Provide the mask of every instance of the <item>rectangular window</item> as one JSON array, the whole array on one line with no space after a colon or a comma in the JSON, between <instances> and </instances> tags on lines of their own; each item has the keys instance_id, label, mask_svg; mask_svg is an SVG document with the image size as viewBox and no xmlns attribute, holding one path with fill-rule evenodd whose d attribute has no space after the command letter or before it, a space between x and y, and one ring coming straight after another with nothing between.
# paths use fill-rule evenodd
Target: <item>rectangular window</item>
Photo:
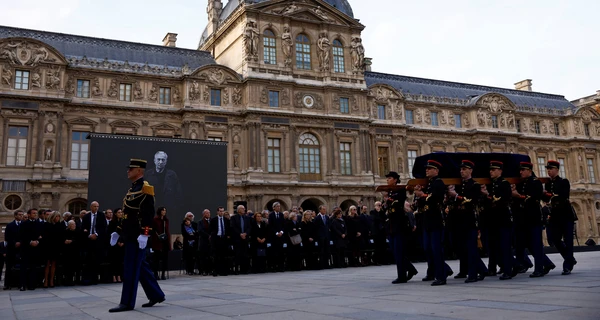
<instances>
[{"instance_id":1,"label":"rectangular window","mask_svg":"<svg viewBox=\"0 0 600 320\"><path fill-rule=\"evenodd\" d=\"M221 106L221 90L219 89L211 89L210 94L210 104L213 106Z\"/></svg>"},{"instance_id":2,"label":"rectangular window","mask_svg":"<svg viewBox=\"0 0 600 320\"><path fill-rule=\"evenodd\" d=\"M538 157L537 160L538 168L538 172L540 177L545 177L547 176L547 172L545 168L546 164L546 158L544 157Z\"/></svg>"},{"instance_id":3,"label":"rectangular window","mask_svg":"<svg viewBox=\"0 0 600 320\"><path fill-rule=\"evenodd\" d=\"M584 124L584 130L585 136L589 137L590 135L590 133L589 124Z\"/></svg>"},{"instance_id":4,"label":"rectangular window","mask_svg":"<svg viewBox=\"0 0 600 320\"><path fill-rule=\"evenodd\" d=\"M299 69L311 70L310 53L310 44L306 43L296 43L296 67Z\"/></svg>"},{"instance_id":5,"label":"rectangular window","mask_svg":"<svg viewBox=\"0 0 600 320\"><path fill-rule=\"evenodd\" d=\"M119 100L122 101L131 101L131 93L132 85L130 84L120 84L120 93Z\"/></svg>"},{"instance_id":6,"label":"rectangular window","mask_svg":"<svg viewBox=\"0 0 600 320\"><path fill-rule=\"evenodd\" d=\"M90 96L90 81L88 80L77 80L77 89L76 96L80 98L89 98Z\"/></svg>"},{"instance_id":7,"label":"rectangular window","mask_svg":"<svg viewBox=\"0 0 600 320\"><path fill-rule=\"evenodd\" d=\"M587 161L588 174L590 183L595 184L596 182L594 162L593 159L588 158Z\"/></svg>"},{"instance_id":8,"label":"rectangular window","mask_svg":"<svg viewBox=\"0 0 600 320\"><path fill-rule=\"evenodd\" d=\"M462 119L461 114L455 114L454 116L455 124L455 128L462 128Z\"/></svg>"},{"instance_id":9,"label":"rectangular window","mask_svg":"<svg viewBox=\"0 0 600 320\"><path fill-rule=\"evenodd\" d=\"M405 111L406 119L406 123L409 124L414 124L414 117L413 110L407 110Z\"/></svg>"},{"instance_id":10,"label":"rectangular window","mask_svg":"<svg viewBox=\"0 0 600 320\"><path fill-rule=\"evenodd\" d=\"M560 136L560 132L559 125L558 123L554 123L554 132L556 136Z\"/></svg>"},{"instance_id":11,"label":"rectangular window","mask_svg":"<svg viewBox=\"0 0 600 320\"><path fill-rule=\"evenodd\" d=\"M519 132L520 134L521 130L521 123L519 119L518 118L515 122L516 126L515 124L517 132Z\"/></svg>"},{"instance_id":12,"label":"rectangular window","mask_svg":"<svg viewBox=\"0 0 600 320\"><path fill-rule=\"evenodd\" d=\"M222 138L220 137L209 137L211 136L207 137L207 140L210 141L222 141Z\"/></svg>"},{"instance_id":13,"label":"rectangular window","mask_svg":"<svg viewBox=\"0 0 600 320\"><path fill-rule=\"evenodd\" d=\"M163 104L167 105L171 104L171 88L165 87L160 87L159 90L159 104Z\"/></svg>"},{"instance_id":14,"label":"rectangular window","mask_svg":"<svg viewBox=\"0 0 600 320\"><path fill-rule=\"evenodd\" d=\"M378 105L377 108L377 118L381 120L385 120L386 119L385 114L386 113L385 106L383 105Z\"/></svg>"},{"instance_id":15,"label":"rectangular window","mask_svg":"<svg viewBox=\"0 0 600 320\"><path fill-rule=\"evenodd\" d=\"M87 170L89 161L89 141L91 141L87 139L88 132L72 131L71 152L71 169Z\"/></svg>"},{"instance_id":16,"label":"rectangular window","mask_svg":"<svg viewBox=\"0 0 600 320\"><path fill-rule=\"evenodd\" d=\"M268 172L277 172L275 173L281 172L280 167L281 158L280 155L280 143L281 139L275 138L268 138Z\"/></svg>"},{"instance_id":17,"label":"rectangular window","mask_svg":"<svg viewBox=\"0 0 600 320\"><path fill-rule=\"evenodd\" d=\"M438 113L436 112L431 112L431 125L434 126L439 126L438 117Z\"/></svg>"},{"instance_id":18,"label":"rectangular window","mask_svg":"<svg viewBox=\"0 0 600 320\"><path fill-rule=\"evenodd\" d=\"M2 191L5 192L26 192L26 181L18 180L3 180L2 183Z\"/></svg>"},{"instance_id":19,"label":"rectangular window","mask_svg":"<svg viewBox=\"0 0 600 320\"><path fill-rule=\"evenodd\" d=\"M274 37L269 37L265 36L263 37L264 59L264 63L267 64L276 64L276 45L275 41L276 41Z\"/></svg>"},{"instance_id":20,"label":"rectangular window","mask_svg":"<svg viewBox=\"0 0 600 320\"><path fill-rule=\"evenodd\" d=\"M407 159L408 157L408 173L411 178L413 178L412 172L417 156L417 151L415 150L408 150Z\"/></svg>"},{"instance_id":21,"label":"rectangular window","mask_svg":"<svg viewBox=\"0 0 600 320\"><path fill-rule=\"evenodd\" d=\"M340 98L340 112L348 114L349 112L349 98Z\"/></svg>"},{"instance_id":22,"label":"rectangular window","mask_svg":"<svg viewBox=\"0 0 600 320\"><path fill-rule=\"evenodd\" d=\"M492 123L492 128L498 128L498 117L496 115L492 115L491 117Z\"/></svg>"},{"instance_id":23,"label":"rectangular window","mask_svg":"<svg viewBox=\"0 0 600 320\"><path fill-rule=\"evenodd\" d=\"M10 126L9 129L8 141L7 156L7 166L25 166L26 154L27 149L28 127L22 127Z\"/></svg>"},{"instance_id":24,"label":"rectangular window","mask_svg":"<svg viewBox=\"0 0 600 320\"><path fill-rule=\"evenodd\" d=\"M16 70L15 81L15 89L24 90L28 90L29 88L29 82L30 72L28 71L20 70Z\"/></svg>"},{"instance_id":25,"label":"rectangular window","mask_svg":"<svg viewBox=\"0 0 600 320\"><path fill-rule=\"evenodd\" d=\"M269 106L272 107L279 107L279 91L270 91L268 92L269 102Z\"/></svg>"},{"instance_id":26,"label":"rectangular window","mask_svg":"<svg viewBox=\"0 0 600 320\"><path fill-rule=\"evenodd\" d=\"M389 148L387 147L377 147L378 155L378 161L379 175L380 177L384 177L389 171Z\"/></svg>"},{"instance_id":27,"label":"rectangular window","mask_svg":"<svg viewBox=\"0 0 600 320\"><path fill-rule=\"evenodd\" d=\"M343 47L335 46L334 46L332 50L333 54L333 62L334 72L338 73L342 73L345 71L344 64L344 56Z\"/></svg>"},{"instance_id":28,"label":"rectangular window","mask_svg":"<svg viewBox=\"0 0 600 320\"><path fill-rule=\"evenodd\" d=\"M540 134L541 133L540 126L540 122L538 121L537 120L534 124L535 132L536 134Z\"/></svg>"},{"instance_id":29,"label":"rectangular window","mask_svg":"<svg viewBox=\"0 0 600 320\"><path fill-rule=\"evenodd\" d=\"M565 159L563 158L558 158L558 162L560 163L559 171L559 175L564 178L566 178L566 174Z\"/></svg>"},{"instance_id":30,"label":"rectangular window","mask_svg":"<svg viewBox=\"0 0 600 320\"><path fill-rule=\"evenodd\" d=\"M341 144L340 142L340 169L342 175L352 175L351 149L351 143L342 142Z\"/></svg>"}]
</instances>

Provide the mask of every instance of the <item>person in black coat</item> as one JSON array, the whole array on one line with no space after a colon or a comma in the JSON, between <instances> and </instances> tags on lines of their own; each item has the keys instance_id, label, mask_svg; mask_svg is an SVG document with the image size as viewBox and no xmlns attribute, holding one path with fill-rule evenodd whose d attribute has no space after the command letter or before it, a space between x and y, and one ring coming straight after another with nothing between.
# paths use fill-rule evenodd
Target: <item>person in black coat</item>
<instances>
[{"instance_id":1,"label":"person in black coat","mask_svg":"<svg viewBox=\"0 0 600 320\"><path fill-rule=\"evenodd\" d=\"M347 231L348 232L347 237L349 253L348 260L351 267L356 267L360 265L360 253L364 246L364 236L359 216L357 211L358 211L356 206L353 205L348 208L348 214L343 218L346 223Z\"/></svg>"},{"instance_id":2,"label":"person in black coat","mask_svg":"<svg viewBox=\"0 0 600 320\"><path fill-rule=\"evenodd\" d=\"M345 251L347 247L347 229L346 224L342 217L342 211L338 209L332 213L331 232L333 243L333 253L334 267L339 268L346 267L344 256Z\"/></svg>"},{"instance_id":3,"label":"person in black coat","mask_svg":"<svg viewBox=\"0 0 600 320\"><path fill-rule=\"evenodd\" d=\"M267 241L269 234L269 230L266 224L262 219L262 213L258 212L254 214L251 225L252 234L251 235L251 244L250 248L252 257L252 266L253 272L258 273L263 273L266 271L267 245Z\"/></svg>"},{"instance_id":4,"label":"person in black coat","mask_svg":"<svg viewBox=\"0 0 600 320\"><path fill-rule=\"evenodd\" d=\"M386 251L387 247L386 240L385 224L386 218L385 212L382 208L382 203L376 200L374 209L369 212L373 222L372 227L372 237L374 241L374 255L373 259L375 264L378 265L384 264L387 262L386 255Z\"/></svg>"},{"instance_id":5,"label":"person in black coat","mask_svg":"<svg viewBox=\"0 0 600 320\"><path fill-rule=\"evenodd\" d=\"M285 268L284 262L285 260L284 254L283 245L285 241L284 235L285 223L285 219L283 214L281 211L281 206L279 202L275 202L273 205L273 211L269 215L268 222L271 232L270 236L271 250L269 262L270 266L274 271L278 271L283 272Z\"/></svg>"},{"instance_id":6,"label":"person in black coat","mask_svg":"<svg viewBox=\"0 0 600 320\"><path fill-rule=\"evenodd\" d=\"M251 228L251 219L246 215L246 211L244 205L238 205L237 209L237 214L232 217L230 221L235 255L234 269L235 275L240 273L245 274L249 272L250 263L249 248Z\"/></svg>"},{"instance_id":7,"label":"person in black coat","mask_svg":"<svg viewBox=\"0 0 600 320\"><path fill-rule=\"evenodd\" d=\"M45 259L44 282L44 288L48 287L53 288L54 284L57 261L59 258L62 247L63 224L60 222L61 216L59 212L55 211L52 213L44 224L43 228L44 250Z\"/></svg>"},{"instance_id":8,"label":"person in black coat","mask_svg":"<svg viewBox=\"0 0 600 320\"><path fill-rule=\"evenodd\" d=\"M210 220L210 210L206 209L203 212L203 217L198 223L199 242L198 246L197 257L197 261L198 269L201 274L205 276L212 272L211 253L211 248L210 237L211 233Z\"/></svg>"},{"instance_id":9,"label":"person in black coat","mask_svg":"<svg viewBox=\"0 0 600 320\"><path fill-rule=\"evenodd\" d=\"M76 222L72 220L68 222L68 227L63 231L62 236L62 249L61 260L63 268L63 278L62 283L66 286L72 286L74 283L75 268L77 267L77 263L79 259L79 246L81 238L76 228Z\"/></svg>"},{"instance_id":10,"label":"person in black coat","mask_svg":"<svg viewBox=\"0 0 600 320\"><path fill-rule=\"evenodd\" d=\"M5 230L6 252L6 256L5 260L6 264L6 270L4 280L4 285L3 289L8 291L11 287L11 285L17 281L15 276L13 270L12 270L17 261L17 259L20 255L21 246L19 229L23 219L24 212L22 210L18 210L14 212L14 220L7 225Z\"/></svg>"},{"instance_id":11,"label":"person in black coat","mask_svg":"<svg viewBox=\"0 0 600 320\"><path fill-rule=\"evenodd\" d=\"M183 222L183 245L183 260L185 261L186 271L186 275L194 275L195 253L197 248L198 238L198 232L192 226L190 218L186 218Z\"/></svg>"},{"instance_id":12,"label":"person in black coat","mask_svg":"<svg viewBox=\"0 0 600 320\"><path fill-rule=\"evenodd\" d=\"M301 230L302 225L298 219L298 215L292 212L289 216L289 220L285 224L284 228L286 235L287 233L286 241L288 241L287 259L289 266L288 265L289 270L293 271L297 271L301 270L302 266L302 246L301 248L302 240L298 243L294 244L291 239L293 237L301 236L302 228Z\"/></svg>"},{"instance_id":13,"label":"person in black coat","mask_svg":"<svg viewBox=\"0 0 600 320\"><path fill-rule=\"evenodd\" d=\"M216 216L212 218L210 223L211 233L211 247L214 264L213 276L222 275L228 275L229 271L229 267L227 263L227 258L229 242L231 234L231 230L230 221L225 218L224 215L225 211L223 207L218 207Z\"/></svg>"},{"instance_id":14,"label":"person in black coat","mask_svg":"<svg viewBox=\"0 0 600 320\"><path fill-rule=\"evenodd\" d=\"M39 273L37 269L41 262L40 258L41 254L39 247L42 241L43 225L37 218L37 209L30 209L28 212L28 220L21 225L19 231L21 247L21 291L25 291L26 289L35 290Z\"/></svg>"},{"instance_id":15,"label":"person in black coat","mask_svg":"<svg viewBox=\"0 0 600 320\"><path fill-rule=\"evenodd\" d=\"M318 266L317 261L317 255L315 243L317 241L317 237L316 226L312 219L313 211L308 210L303 213L301 225L301 232L302 242L304 257L306 264L306 268L310 270L316 270Z\"/></svg>"},{"instance_id":16,"label":"person in black coat","mask_svg":"<svg viewBox=\"0 0 600 320\"><path fill-rule=\"evenodd\" d=\"M121 278L123 274L123 265L125 250L124 246L125 244L123 240L120 236L115 246L111 246L108 251L108 255L109 259L112 278L112 283L121 283L122 279ZM123 217L123 211L120 207L113 210L114 216L110 222L108 228L108 234L113 234L114 231L119 235L122 229Z\"/></svg>"},{"instance_id":17,"label":"person in black coat","mask_svg":"<svg viewBox=\"0 0 600 320\"><path fill-rule=\"evenodd\" d=\"M99 211L99 202L93 201L90 206L91 211L86 214L82 222L82 237L85 239L83 243L85 254L85 267L83 271L83 285L98 284L99 268L100 264L105 260L104 258L109 240L106 232L107 230L107 222L104 213Z\"/></svg>"},{"instance_id":18,"label":"person in black coat","mask_svg":"<svg viewBox=\"0 0 600 320\"><path fill-rule=\"evenodd\" d=\"M323 205L319 205L319 212L313 221L315 226L316 243L315 244L317 252L318 250L319 262L319 268L321 269L330 268L329 262L331 257L331 248L330 243L331 239L330 234L330 218L327 213L327 208Z\"/></svg>"}]
</instances>

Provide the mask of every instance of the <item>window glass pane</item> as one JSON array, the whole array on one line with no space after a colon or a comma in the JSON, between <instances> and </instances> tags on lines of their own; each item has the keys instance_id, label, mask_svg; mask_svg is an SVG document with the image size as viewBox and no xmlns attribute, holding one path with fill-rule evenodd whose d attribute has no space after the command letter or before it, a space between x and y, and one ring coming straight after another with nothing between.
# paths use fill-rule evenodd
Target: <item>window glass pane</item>
<instances>
[{"instance_id":1,"label":"window glass pane","mask_svg":"<svg viewBox=\"0 0 600 320\"><path fill-rule=\"evenodd\" d=\"M440 125L438 123L438 113L436 112L431 112L431 120L432 126L436 126Z\"/></svg>"},{"instance_id":2,"label":"window glass pane","mask_svg":"<svg viewBox=\"0 0 600 320\"><path fill-rule=\"evenodd\" d=\"M347 98L340 98L340 112L343 113L349 113L349 99Z\"/></svg>"},{"instance_id":3,"label":"window glass pane","mask_svg":"<svg viewBox=\"0 0 600 320\"><path fill-rule=\"evenodd\" d=\"M455 127L458 128L462 128L462 126L461 115L459 114L455 114L454 117L455 123Z\"/></svg>"},{"instance_id":4,"label":"window glass pane","mask_svg":"<svg viewBox=\"0 0 600 320\"><path fill-rule=\"evenodd\" d=\"M386 119L385 114L385 106L383 105L378 105L377 108L377 115L378 119L383 120L385 120Z\"/></svg>"},{"instance_id":5,"label":"window glass pane","mask_svg":"<svg viewBox=\"0 0 600 320\"><path fill-rule=\"evenodd\" d=\"M414 124L413 110L407 110L405 111L406 117L406 123L409 124Z\"/></svg>"}]
</instances>

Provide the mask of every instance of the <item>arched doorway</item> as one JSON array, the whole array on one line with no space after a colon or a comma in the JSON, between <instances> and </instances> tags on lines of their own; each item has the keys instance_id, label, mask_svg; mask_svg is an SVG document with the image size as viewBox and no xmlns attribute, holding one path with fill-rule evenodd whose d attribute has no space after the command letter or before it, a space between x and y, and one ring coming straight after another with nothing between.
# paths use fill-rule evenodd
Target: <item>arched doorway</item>
<instances>
[{"instance_id":1,"label":"arched doorway","mask_svg":"<svg viewBox=\"0 0 600 320\"><path fill-rule=\"evenodd\" d=\"M74 199L70 201L67 205L67 210L73 214L75 216L79 216L79 214L82 210L86 210L87 208L87 201L86 199L78 198L79 199Z\"/></svg>"},{"instance_id":2,"label":"arched doorway","mask_svg":"<svg viewBox=\"0 0 600 320\"><path fill-rule=\"evenodd\" d=\"M344 201L340 204L340 207L344 213L347 212L348 208L353 205L357 207L358 209L358 203L353 200L349 199ZM360 212L359 210L358 212Z\"/></svg>"},{"instance_id":3,"label":"arched doorway","mask_svg":"<svg viewBox=\"0 0 600 320\"><path fill-rule=\"evenodd\" d=\"M309 198L302 202L301 206L304 211L309 210L314 210L312 211L318 212L318 207L324 203L320 200L316 198Z\"/></svg>"},{"instance_id":4,"label":"arched doorway","mask_svg":"<svg viewBox=\"0 0 600 320\"><path fill-rule=\"evenodd\" d=\"M288 209L285 202L279 199L272 199L266 204L264 210L268 210L269 212L273 211L273 205L275 202L279 202L281 206L281 210L282 212L288 210Z\"/></svg>"}]
</instances>

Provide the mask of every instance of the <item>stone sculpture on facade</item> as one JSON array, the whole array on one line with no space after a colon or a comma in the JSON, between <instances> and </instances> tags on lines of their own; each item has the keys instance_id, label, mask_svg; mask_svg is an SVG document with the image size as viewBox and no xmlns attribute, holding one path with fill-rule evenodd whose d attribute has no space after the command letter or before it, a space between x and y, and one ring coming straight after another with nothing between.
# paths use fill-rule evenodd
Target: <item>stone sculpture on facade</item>
<instances>
[{"instance_id":1,"label":"stone sculpture on facade","mask_svg":"<svg viewBox=\"0 0 600 320\"><path fill-rule=\"evenodd\" d=\"M1 78L2 76L2 83L4 83L8 86L10 87L12 83L12 76L13 76L12 72L7 66L3 67Z\"/></svg>"},{"instance_id":2,"label":"stone sculpture on facade","mask_svg":"<svg viewBox=\"0 0 600 320\"><path fill-rule=\"evenodd\" d=\"M118 83L116 79L112 79L107 93L109 97L114 98L116 98L117 97L119 92L118 87Z\"/></svg>"},{"instance_id":3,"label":"stone sculpture on facade","mask_svg":"<svg viewBox=\"0 0 600 320\"><path fill-rule=\"evenodd\" d=\"M143 91L139 82L135 82L134 87L134 99L137 100L142 100L144 97Z\"/></svg>"},{"instance_id":4,"label":"stone sculpture on facade","mask_svg":"<svg viewBox=\"0 0 600 320\"><path fill-rule=\"evenodd\" d=\"M330 42L328 38L326 33L321 33L319 37L317 45L318 45L318 51L319 67L320 71L330 71Z\"/></svg>"},{"instance_id":5,"label":"stone sculpture on facade","mask_svg":"<svg viewBox=\"0 0 600 320\"><path fill-rule=\"evenodd\" d=\"M41 75L36 71L34 71L31 76L31 86L34 87L41 88Z\"/></svg>"},{"instance_id":6,"label":"stone sculpture on facade","mask_svg":"<svg viewBox=\"0 0 600 320\"><path fill-rule=\"evenodd\" d=\"M365 53L361 38L359 37L353 37L351 41L351 52L353 72L354 74L364 71L364 53Z\"/></svg>"},{"instance_id":7,"label":"stone sculpture on facade","mask_svg":"<svg viewBox=\"0 0 600 320\"><path fill-rule=\"evenodd\" d=\"M189 91L189 97L190 101L195 101L199 99L200 97L200 89L199 84L197 81L193 81Z\"/></svg>"},{"instance_id":8,"label":"stone sculpture on facade","mask_svg":"<svg viewBox=\"0 0 600 320\"><path fill-rule=\"evenodd\" d=\"M232 94L232 101L234 105L241 105L242 101L242 95L241 90L239 87L235 87Z\"/></svg>"},{"instance_id":9,"label":"stone sculpture on facade","mask_svg":"<svg viewBox=\"0 0 600 320\"><path fill-rule=\"evenodd\" d=\"M56 59L51 58L49 53L45 47L37 44L24 41L19 41L15 42L11 41L0 46L0 58L6 59L11 63L15 65L19 65L35 67L39 62L52 62Z\"/></svg>"},{"instance_id":10,"label":"stone sculpture on facade","mask_svg":"<svg viewBox=\"0 0 600 320\"><path fill-rule=\"evenodd\" d=\"M258 53L259 31L256 22L251 20L247 22L244 31L243 39L246 57L247 61L253 60L258 61Z\"/></svg>"},{"instance_id":11,"label":"stone sculpture on facade","mask_svg":"<svg viewBox=\"0 0 600 320\"><path fill-rule=\"evenodd\" d=\"M292 62L292 53L293 43L292 36L291 34L289 25L284 25L282 36L282 50L284 57L284 66L287 67L291 66Z\"/></svg>"},{"instance_id":12,"label":"stone sculpture on facade","mask_svg":"<svg viewBox=\"0 0 600 320\"><path fill-rule=\"evenodd\" d=\"M100 83L98 77L94 78L92 85L91 92L93 96L98 97L102 96L103 94L102 90L100 88Z\"/></svg>"},{"instance_id":13,"label":"stone sculpture on facade","mask_svg":"<svg viewBox=\"0 0 600 320\"><path fill-rule=\"evenodd\" d=\"M58 89L60 85L61 81L60 76L60 68L56 70L52 69L48 70L47 74L46 83L46 88L51 89Z\"/></svg>"}]
</instances>

